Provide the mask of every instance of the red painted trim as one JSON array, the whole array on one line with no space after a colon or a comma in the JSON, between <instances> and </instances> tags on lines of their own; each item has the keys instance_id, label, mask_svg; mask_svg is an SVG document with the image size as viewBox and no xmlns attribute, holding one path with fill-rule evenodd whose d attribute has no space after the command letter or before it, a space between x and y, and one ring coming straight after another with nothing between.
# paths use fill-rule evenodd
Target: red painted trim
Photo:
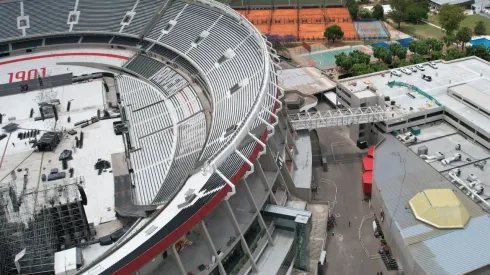
<instances>
[{"instance_id":1,"label":"red painted trim","mask_svg":"<svg viewBox=\"0 0 490 275\"><path fill-rule=\"evenodd\" d=\"M149 249L141 254L140 256L113 273L113 275L125 275L134 273L151 260L178 240L181 236L185 235L188 231L206 216L225 196L230 190L230 186L225 185L214 197L179 227L172 232ZM249 165L245 163L230 180L234 184L239 181L248 169ZM261 149L261 145L257 144L249 158L250 161L255 160ZM260 139L264 143L267 136L267 131L264 131ZM277 101L273 108L273 114L278 106ZM271 115L269 120L274 119ZM278 94L276 90L276 98Z\"/></svg>"},{"instance_id":2,"label":"red painted trim","mask_svg":"<svg viewBox=\"0 0 490 275\"><path fill-rule=\"evenodd\" d=\"M6 61L0 62L0 65L4 65L19 62L32 60L48 58L54 57L71 56L97 56L115 58L120 59L127 60L130 58L129 57L121 55L113 54L102 53L92 52L74 52L72 53L64 53L50 54L42 55L27 57L20 58Z\"/></svg>"}]
</instances>

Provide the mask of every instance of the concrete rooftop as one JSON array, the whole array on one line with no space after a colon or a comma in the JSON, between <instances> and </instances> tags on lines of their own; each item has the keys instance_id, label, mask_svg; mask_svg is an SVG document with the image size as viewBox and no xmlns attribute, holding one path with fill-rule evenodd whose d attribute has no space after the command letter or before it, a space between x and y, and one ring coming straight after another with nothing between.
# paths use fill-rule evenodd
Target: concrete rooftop
<instances>
[{"instance_id":1,"label":"concrete rooftop","mask_svg":"<svg viewBox=\"0 0 490 275\"><path fill-rule=\"evenodd\" d=\"M397 104L408 112L412 108L414 113L419 110L437 107L435 104L429 106L430 100L426 98L422 95L412 91L405 87L400 87L396 86L391 88L387 85L389 81L393 81L402 82L413 85L435 98L439 102L448 109L460 115L466 120L480 126L484 130L488 133L490 132L490 117L478 111L466 102L459 100L448 94L448 88L460 85L465 83L472 88L471 98L478 98L478 102L490 102L490 65L488 62L475 57L470 57L448 62L440 61L436 61L438 68L434 69L424 64L425 71L420 71L407 75L403 73L401 77L393 76L386 72L381 72L355 77L345 79L339 82L360 98L373 95L373 92L367 89L367 85L373 85L377 88L377 92L383 96L389 96L391 100L395 100ZM428 82L422 79L421 74L432 76L432 81ZM410 91L414 98L406 94Z\"/></svg>"}]
</instances>

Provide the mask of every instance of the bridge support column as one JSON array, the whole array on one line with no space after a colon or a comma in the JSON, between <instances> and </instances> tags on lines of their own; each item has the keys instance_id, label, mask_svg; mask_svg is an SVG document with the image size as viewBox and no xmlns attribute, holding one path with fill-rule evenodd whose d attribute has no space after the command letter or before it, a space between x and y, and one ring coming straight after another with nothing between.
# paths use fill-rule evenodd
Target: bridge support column
<instances>
[{"instance_id":1,"label":"bridge support column","mask_svg":"<svg viewBox=\"0 0 490 275\"><path fill-rule=\"evenodd\" d=\"M244 186L246 187L248 198L250 202L250 203L254 208L258 215L257 217L259 224L264 231L265 229L266 235L266 236L270 245L273 246L274 244L270 233L265 223L255 200L248 185L248 182L244 179L242 179L243 181ZM273 195L272 192L269 192L269 195ZM275 196L274 199L275 201Z\"/></svg>"},{"instance_id":2,"label":"bridge support column","mask_svg":"<svg viewBox=\"0 0 490 275\"><path fill-rule=\"evenodd\" d=\"M254 164L255 170L258 175L260 179L260 180L264 186L264 188L266 192L270 192L270 194L272 194L272 199L275 203L277 203L276 199L273 193L272 193L270 191L274 183L269 183L260 163L256 158L254 161Z\"/></svg>"},{"instance_id":3,"label":"bridge support column","mask_svg":"<svg viewBox=\"0 0 490 275\"><path fill-rule=\"evenodd\" d=\"M253 272L258 272L258 266L257 268L256 262L246 242L242 232L237 221L230 204L228 200L224 200L224 202L228 211L230 218L230 219L235 230L236 234L238 234L241 240L242 247L249 258L251 262Z\"/></svg>"},{"instance_id":4,"label":"bridge support column","mask_svg":"<svg viewBox=\"0 0 490 275\"><path fill-rule=\"evenodd\" d=\"M227 274L223 266L213 242L205 224L204 220L201 220L200 224L202 229L206 236L206 238L211 249L218 263L218 268L220 272L220 274L227 275Z\"/></svg>"},{"instance_id":5,"label":"bridge support column","mask_svg":"<svg viewBox=\"0 0 490 275\"><path fill-rule=\"evenodd\" d=\"M171 247L172 254L176 262L178 267L181 274L181 275L185 275L187 274L178 254L178 253L175 247L175 244L172 244Z\"/></svg>"}]
</instances>

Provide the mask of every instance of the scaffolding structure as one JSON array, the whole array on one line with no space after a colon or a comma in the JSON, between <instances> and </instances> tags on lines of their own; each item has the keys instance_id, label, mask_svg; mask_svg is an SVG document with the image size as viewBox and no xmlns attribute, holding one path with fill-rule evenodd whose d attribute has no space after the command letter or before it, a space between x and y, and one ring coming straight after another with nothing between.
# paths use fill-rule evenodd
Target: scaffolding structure
<instances>
[{"instance_id":1,"label":"scaffolding structure","mask_svg":"<svg viewBox=\"0 0 490 275\"><path fill-rule=\"evenodd\" d=\"M83 199L81 188L73 178L59 183L46 183L41 190L24 190L19 194L14 180L0 187L0 274L4 275L13 274L54 274L54 256L55 252L77 246L89 240L90 232L83 205L87 201Z\"/></svg>"}]
</instances>

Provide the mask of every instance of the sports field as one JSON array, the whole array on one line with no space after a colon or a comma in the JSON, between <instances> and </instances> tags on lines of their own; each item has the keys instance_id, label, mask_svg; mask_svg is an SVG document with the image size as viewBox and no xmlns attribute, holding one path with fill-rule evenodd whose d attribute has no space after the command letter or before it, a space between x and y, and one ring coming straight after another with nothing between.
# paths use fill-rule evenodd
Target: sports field
<instances>
[{"instance_id":1,"label":"sports field","mask_svg":"<svg viewBox=\"0 0 490 275\"><path fill-rule=\"evenodd\" d=\"M298 0L233 0L229 3L231 7L242 7L250 5L251 6L273 6L272 2L276 6L289 6L293 7L298 5ZM300 6L310 6L331 5L342 5L342 0L300 0ZM217 0L220 2L224 2L225 3L229 1L224 0Z\"/></svg>"}]
</instances>

